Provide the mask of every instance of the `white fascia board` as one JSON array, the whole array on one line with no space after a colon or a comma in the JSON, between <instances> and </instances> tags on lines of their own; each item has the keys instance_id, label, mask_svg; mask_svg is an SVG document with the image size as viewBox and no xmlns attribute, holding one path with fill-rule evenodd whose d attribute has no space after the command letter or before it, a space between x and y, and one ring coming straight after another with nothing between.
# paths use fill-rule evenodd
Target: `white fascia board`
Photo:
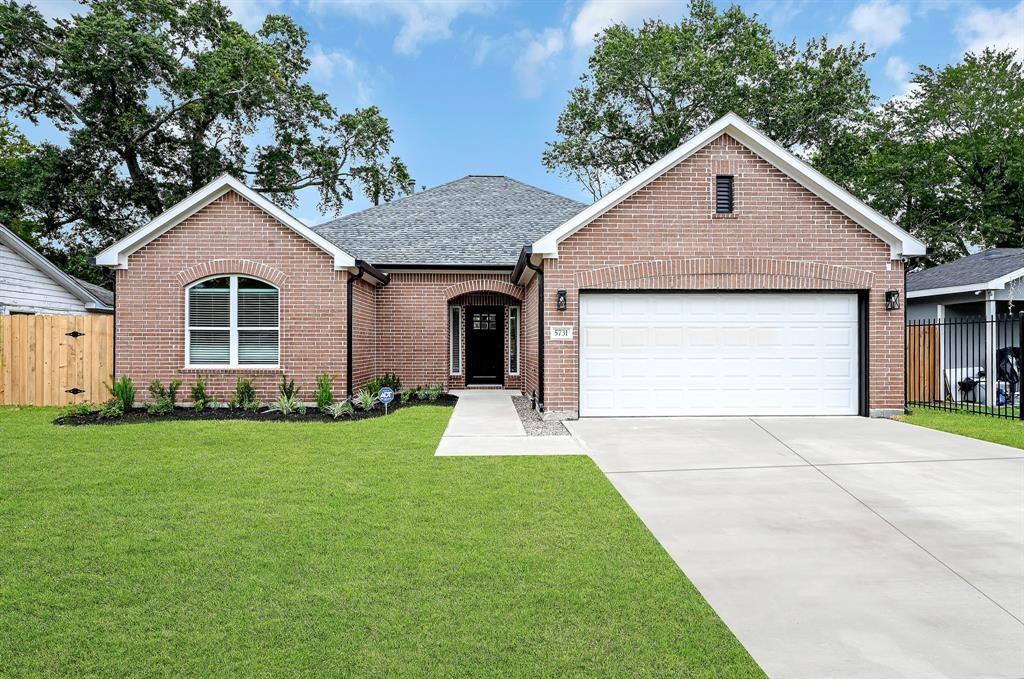
<instances>
[{"instance_id":1,"label":"white fascia board","mask_svg":"<svg viewBox=\"0 0 1024 679\"><path fill-rule=\"evenodd\" d=\"M334 257L334 268L338 270L355 267L355 258L317 233L262 195L228 174L223 174L173 206L144 226L111 245L95 256L96 265L127 269L129 255L141 248L221 196L233 190L301 236Z\"/></svg>"},{"instance_id":2,"label":"white fascia board","mask_svg":"<svg viewBox=\"0 0 1024 679\"><path fill-rule=\"evenodd\" d=\"M995 290L1004 290L1009 282L1019 279L1024 278L1024 267L987 282L978 283L959 286L953 286L938 288L925 289L907 292L906 298L919 298L959 293Z\"/></svg>"},{"instance_id":3,"label":"white fascia board","mask_svg":"<svg viewBox=\"0 0 1024 679\"><path fill-rule=\"evenodd\" d=\"M925 244L891 222L876 211L734 114L730 113L717 121L676 149L616 189L531 245L534 252L549 257L557 256L559 243L723 134L728 134L759 156L779 169L810 191L838 209L851 219L890 245L892 259L926 254L927 248Z\"/></svg>"}]
</instances>

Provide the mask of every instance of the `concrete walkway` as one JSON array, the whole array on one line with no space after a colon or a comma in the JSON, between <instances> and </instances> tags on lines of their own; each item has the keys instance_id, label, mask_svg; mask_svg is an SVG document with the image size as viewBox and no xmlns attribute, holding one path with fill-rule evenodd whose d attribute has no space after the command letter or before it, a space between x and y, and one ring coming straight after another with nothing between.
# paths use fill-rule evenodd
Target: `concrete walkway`
<instances>
[{"instance_id":1,"label":"concrete walkway","mask_svg":"<svg viewBox=\"0 0 1024 679\"><path fill-rule=\"evenodd\" d=\"M608 478L770 677L994 677L1020 679L1024 669L1024 451L891 421L850 418L687 418L588 419L567 423Z\"/></svg>"},{"instance_id":2,"label":"concrete walkway","mask_svg":"<svg viewBox=\"0 0 1024 679\"><path fill-rule=\"evenodd\" d=\"M460 390L453 392L459 399L435 454L439 456L520 455L540 455L585 454L580 445L570 436L528 436L510 396L520 392L503 390Z\"/></svg>"}]
</instances>

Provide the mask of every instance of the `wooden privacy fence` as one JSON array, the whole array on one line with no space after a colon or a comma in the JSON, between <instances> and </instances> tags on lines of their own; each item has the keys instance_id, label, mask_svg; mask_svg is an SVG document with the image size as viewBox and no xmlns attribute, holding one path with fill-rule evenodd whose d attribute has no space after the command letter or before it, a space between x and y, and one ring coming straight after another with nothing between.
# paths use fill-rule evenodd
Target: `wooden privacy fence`
<instances>
[{"instance_id":1,"label":"wooden privacy fence","mask_svg":"<svg viewBox=\"0 0 1024 679\"><path fill-rule=\"evenodd\" d=\"M54 406L86 402L101 402L110 397L103 382L109 382L113 367L113 315L64 316L60 315L0 315L0 404Z\"/></svg>"},{"instance_id":2,"label":"wooden privacy fence","mask_svg":"<svg viewBox=\"0 0 1024 679\"><path fill-rule=\"evenodd\" d=\"M907 326L907 378L908 400L913 403L929 402L940 400L939 379L939 363L940 357L938 328L931 325Z\"/></svg>"}]
</instances>

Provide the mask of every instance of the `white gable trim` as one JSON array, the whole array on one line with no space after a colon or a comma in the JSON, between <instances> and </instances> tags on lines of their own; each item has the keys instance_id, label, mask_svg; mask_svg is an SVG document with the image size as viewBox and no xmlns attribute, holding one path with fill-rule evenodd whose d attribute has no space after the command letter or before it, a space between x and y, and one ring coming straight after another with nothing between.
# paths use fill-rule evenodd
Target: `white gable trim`
<instances>
[{"instance_id":1,"label":"white gable trim","mask_svg":"<svg viewBox=\"0 0 1024 679\"><path fill-rule=\"evenodd\" d=\"M723 134L728 134L759 156L785 173L797 182L890 245L892 259L926 254L926 245L893 223L781 146L754 128L738 116L730 113L716 122L658 161L560 226L532 244L532 252L547 258L557 258L559 243L639 190Z\"/></svg>"},{"instance_id":2,"label":"white gable trim","mask_svg":"<svg viewBox=\"0 0 1024 679\"><path fill-rule=\"evenodd\" d=\"M127 268L130 255L229 191L234 191L316 246L334 257L334 269L346 269L356 266L355 258L324 238L266 198L230 175L224 174L173 206L144 226L100 252L95 259L97 265L118 268Z\"/></svg>"},{"instance_id":3,"label":"white gable trim","mask_svg":"<svg viewBox=\"0 0 1024 679\"><path fill-rule=\"evenodd\" d=\"M87 310L108 312L114 309L106 303L77 280L60 269L18 236L8 228L0 224L0 242L4 243L11 250L81 301Z\"/></svg>"}]
</instances>

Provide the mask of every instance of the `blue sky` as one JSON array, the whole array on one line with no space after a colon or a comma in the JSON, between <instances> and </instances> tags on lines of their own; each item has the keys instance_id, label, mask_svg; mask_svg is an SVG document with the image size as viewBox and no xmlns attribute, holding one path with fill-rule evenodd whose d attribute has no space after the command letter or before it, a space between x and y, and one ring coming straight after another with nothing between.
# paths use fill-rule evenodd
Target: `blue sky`
<instances>
[{"instance_id":1,"label":"blue sky","mask_svg":"<svg viewBox=\"0 0 1024 679\"><path fill-rule=\"evenodd\" d=\"M255 30L267 13L288 13L310 33L311 82L343 110L374 103L390 120L396 136L395 152L406 161L419 185L432 186L469 174L503 174L589 203L589 196L574 183L547 172L539 160L547 142L553 139L555 122L569 91L585 68L594 32L616 20L635 26L647 17L678 18L686 11L685 3L659 0L569 0L562 2L503 2L499 0L227 0L238 20ZM771 26L777 39L804 41L823 34L837 41L863 40L878 55L867 64L874 91L883 100L905 92L909 72L919 64L939 66L959 60L965 51L991 45L1017 48L1024 56L1024 1L895 0L751 0L737 3L749 12L756 12ZM321 221L314 192L306 193L293 213L308 223ZM75 6L70 0L39 0L45 13L66 14ZM33 140L54 136L51 128L24 129ZM363 199L346 206L346 212L367 206Z\"/></svg>"}]
</instances>

